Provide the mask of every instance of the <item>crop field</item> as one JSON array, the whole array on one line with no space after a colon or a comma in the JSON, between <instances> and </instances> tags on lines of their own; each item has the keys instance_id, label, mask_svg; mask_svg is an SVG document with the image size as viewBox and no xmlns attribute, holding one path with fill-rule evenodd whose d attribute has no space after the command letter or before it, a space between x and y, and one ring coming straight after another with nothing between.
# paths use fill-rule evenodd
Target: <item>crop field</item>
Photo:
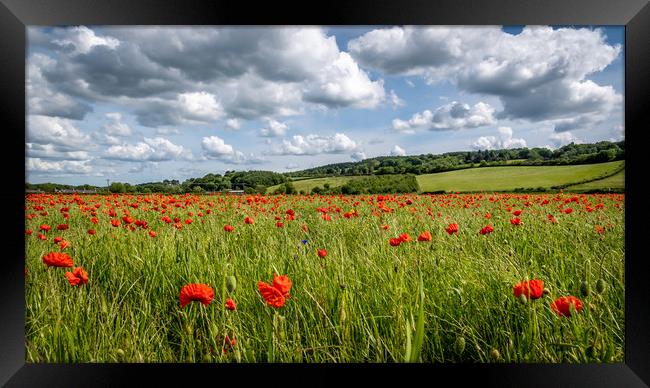
<instances>
[{"instance_id":1,"label":"crop field","mask_svg":"<svg viewBox=\"0 0 650 388\"><path fill-rule=\"evenodd\" d=\"M31 363L98 362L422 362L429 363L468 362L619 363L624 361L624 266L624 194L564 194L487 194L319 196L287 195L225 196L217 195L27 195L26 200L25 262L26 360Z\"/></svg>"}]
</instances>

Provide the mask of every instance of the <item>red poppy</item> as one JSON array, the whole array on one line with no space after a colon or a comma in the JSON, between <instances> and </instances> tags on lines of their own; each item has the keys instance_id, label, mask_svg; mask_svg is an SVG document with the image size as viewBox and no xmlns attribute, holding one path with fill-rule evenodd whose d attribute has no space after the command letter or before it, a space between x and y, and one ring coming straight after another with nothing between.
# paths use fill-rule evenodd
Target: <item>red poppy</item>
<instances>
[{"instance_id":1,"label":"red poppy","mask_svg":"<svg viewBox=\"0 0 650 388\"><path fill-rule=\"evenodd\" d=\"M152 238L157 236L157 233L154 231L150 230L148 233L151 238L152 236Z\"/></svg>"},{"instance_id":2,"label":"red poppy","mask_svg":"<svg viewBox=\"0 0 650 388\"><path fill-rule=\"evenodd\" d=\"M50 266L59 267L73 267L73 260L68 254L60 252L52 252L45 254L42 258L43 262L50 267Z\"/></svg>"},{"instance_id":3,"label":"red poppy","mask_svg":"<svg viewBox=\"0 0 650 388\"><path fill-rule=\"evenodd\" d=\"M253 224L254 222L254 220L250 217L246 217L245 219L245 223L248 224Z\"/></svg>"},{"instance_id":4,"label":"red poppy","mask_svg":"<svg viewBox=\"0 0 650 388\"><path fill-rule=\"evenodd\" d=\"M28 235L32 235L33 231L31 229L27 229L26 231L25 229L25 234Z\"/></svg>"},{"instance_id":5,"label":"red poppy","mask_svg":"<svg viewBox=\"0 0 650 388\"><path fill-rule=\"evenodd\" d=\"M318 252L317 251L319 257L324 258L325 258L327 254L327 250L323 249L319 249Z\"/></svg>"},{"instance_id":6,"label":"red poppy","mask_svg":"<svg viewBox=\"0 0 650 388\"><path fill-rule=\"evenodd\" d=\"M93 229L88 229L87 233L90 235L95 235L96 233L97 232Z\"/></svg>"},{"instance_id":7,"label":"red poppy","mask_svg":"<svg viewBox=\"0 0 650 388\"><path fill-rule=\"evenodd\" d=\"M77 267L71 272L65 272L65 276L70 284L72 286L76 286L86 284L88 283L88 275L86 271L81 267Z\"/></svg>"},{"instance_id":8,"label":"red poppy","mask_svg":"<svg viewBox=\"0 0 650 388\"><path fill-rule=\"evenodd\" d=\"M273 287L274 287L280 291L283 295L283 296L287 297L292 286L292 281L285 275L280 276L278 275L274 275L273 283Z\"/></svg>"},{"instance_id":9,"label":"red poppy","mask_svg":"<svg viewBox=\"0 0 650 388\"><path fill-rule=\"evenodd\" d=\"M535 280L525 281L519 283L514 286L513 289L514 296L518 298L519 296L523 294L530 299L537 299L542 297L544 286L544 281L536 279Z\"/></svg>"},{"instance_id":10,"label":"red poppy","mask_svg":"<svg viewBox=\"0 0 650 388\"><path fill-rule=\"evenodd\" d=\"M422 242L426 241L430 241L432 240L432 236L429 231L423 231L418 237L418 241Z\"/></svg>"},{"instance_id":11,"label":"red poppy","mask_svg":"<svg viewBox=\"0 0 650 388\"><path fill-rule=\"evenodd\" d=\"M264 282L260 281L258 283L258 288L263 298L264 298L268 305L277 308L284 306L286 300L282 293L276 288Z\"/></svg>"},{"instance_id":12,"label":"red poppy","mask_svg":"<svg viewBox=\"0 0 650 388\"><path fill-rule=\"evenodd\" d=\"M602 226L599 225L595 226L595 229L596 233L601 234L605 232L605 228Z\"/></svg>"},{"instance_id":13,"label":"red poppy","mask_svg":"<svg viewBox=\"0 0 650 388\"><path fill-rule=\"evenodd\" d=\"M234 227L230 225L225 225L224 228L225 231L228 232L232 232L234 229Z\"/></svg>"},{"instance_id":14,"label":"red poppy","mask_svg":"<svg viewBox=\"0 0 650 388\"><path fill-rule=\"evenodd\" d=\"M562 212L566 214L569 214L573 212L573 209L572 208L568 208L562 211Z\"/></svg>"},{"instance_id":15,"label":"red poppy","mask_svg":"<svg viewBox=\"0 0 650 388\"><path fill-rule=\"evenodd\" d=\"M446 230L449 235L451 235L455 233L457 234L459 230L459 228L458 224L454 223L447 226Z\"/></svg>"},{"instance_id":16,"label":"red poppy","mask_svg":"<svg viewBox=\"0 0 650 388\"><path fill-rule=\"evenodd\" d=\"M61 250L62 250L70 246L70 242L66 240L63 240L58 244Z\"/></svg>"},{"instance_id":17,"label":"red poppy","mask_svg":"<svg viewBox=\"0 0 650 388\"><path fill-rule=\"evenodd\" d=\"M37 237L42 240L46 240L47 238L44 234L40 233Z\"/></svg>"},{"instance_id":18,"label":"red poppy","mask_svg":"<svg viewBox=\"0 0 650 388\"><path fill-rule=\"evenodd\" d=\"M516 210L511 213L515 216L517 216L521 215L522 211L523 210Z\"/></svg>"},{"instance_id":19,"label":"red poppy","mask_svg":"<svg viewBox=\"0 0 650 388\"><path fill-rule=\"evenodd\" d=\"M62 237L58 236L54 238L53 241L56 244L62 241L63 239Z\"/></svg>"},{"instance_id":20,"label":"red poppy","mask_svg":"<svg viewBox=\"0 0 650 388\"><path fill-rule=\"evenodd\" d=\"M516 218L514 218L510 219L510 223L513 225L519 225L521 224L521 220L522 219L514 217Z\"/></svg>"},{"instance_id":21,"label":"red poppy","mask_svg":"<svg viewBox=\"0 0 650 388\"><path fill-rule=\"evenodd\" d=\"M389 241L391 246L399 246L402 242L403 241L399 238L390 238L390 240Z\"/></svg>"},{"instance_id":22,"label":"red poppy","mask_svg":"<svg viewBox=\"0 0 650 388\"><path fill-rule=\"evenodd\" d=\"M308 226L305 224L303 224L302 227L301 227L304 232L308 232L309 230Z\"/></svg>"},{"instance_id":23,"label":"red poppy","mask_svg":"<svg viewBox=\"0 0 650 388\"><path fill-rule=\"evenodd\" d=\"M494 231L494 228L490 225L488 225L481 229L479 233L482 235L486 235Z\"/></svg>"},{"instance_id":24,"label":"red poppy","mask_svg":"<svg viewBox=\"0 0 650 388\"><path fill-rule=\"evenodd\" d=\"M573 296L565 296L557 299L551 303L551 307L554 312L560 316L567 316L567 317L571 315L571 310L570 306L573 305L576 311L580 312L582 308L582 302L577 298Z\"/></svg>"},{"instance_id":25,"label":"red poppy","mask_svg":"<svg viewBox=\"0 0 650 388\"><path fill-rule=\"evenodd\" d=\"M276 227L280 228L284 227L284 224L282 222L278 221L277 223L276 221Z\"/></svg>"},{"instance_id":26,"label":"red poppy","mask_svg":"<svg viewBox=\"0 0 650 388\"><path fill-rule=\"evenodd\" d=\"M489 219L491 218L491 214L489 213L485 213L484 218Z\"/></svg>"},{"instance_id":27,"label":"red poppy","mask_svg":"<svg viewBox=\"0 0 650 388\"><path fill-rule=\"evenodd\" d=\"M225 308L231 311L232 311L236 309L236 305L233 299L229 298L228 298L225 303Z\"/></svg>"},{"instance_id":28,"label":"red poppy","mask_svg":"<svg viewBox=\"0 0 650 388\"><path fill-rule=\"evenodd\" d=\"M112 226L114 227L118 227L120 224L120 220L116 219L112 219L111 222Z\"/></svg>"},{"instance_id":29,"label":"red poppy","mask_svg":"<svg viewBox=\"0 0 650 388\"><path fill-rule=\"evenodd\" d=\"M380 227L384 230L388 230L389 229L389 225L383 225Z\"/></svg>"},{"instance_id":30,"label":"red poppy","mask_svg":"<svg viewBox=\"0 0 650 388\"><path fill-rule=\"evenodd\" d=\"M51 230L51 227L50 226L46 224L42 224L40 227L41 232L42 231L45 231L46 232Z\"/></svg>"},{"instance_id":31,"label":"red poppy","mask_svg":"<svg viewBox=\"0 0 650 388\"><path fill-rule=\"evenodd\" d=\"M66 230L70 227L69 226L68 224L60 224L58 225L57 226L57 230Z\"/></svg>"},{"instance_id":32,"label":"red poppy","mask_svg":"<svg viewBox=\"0 0 650 388\"><path fill-rule=\"evenodd\" d=\"M407 233L402 233L399 237L399 239L403 242L408 242L412 240L410 235Z\"/></svg>"},{"instance_id":33,"label":"red poppy","mask_svg":"<svg viewBox=\"0 0 650 388\"><path fill-rule=\"evenodd\" d=\"M181 308L183 308L192 301L198 301L205 305L209 305L214 297L214 293L212 288L205 284L189 284L182 287L179 299Z\"/></svg>"}]
</instances>

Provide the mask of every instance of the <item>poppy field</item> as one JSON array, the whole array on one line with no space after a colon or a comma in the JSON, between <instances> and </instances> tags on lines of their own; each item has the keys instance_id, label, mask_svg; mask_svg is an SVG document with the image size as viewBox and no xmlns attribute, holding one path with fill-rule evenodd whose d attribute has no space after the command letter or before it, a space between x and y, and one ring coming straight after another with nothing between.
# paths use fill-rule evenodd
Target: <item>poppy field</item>
<instances>
[{"instance_id":1,"label":"poppy field","mask_svg":"<svg viewBox=\"0 0 650 388\"><path fill-rule=\"evenodd\" d=\"M532 194L431 194L331 196L307 195L62 195L34 194L26 196L25 265L26 361L32 363L121 362L502 362L583 363L622 362L624 358L624 321L625 195L556 193Z\"/></svg>"}]
</instances>

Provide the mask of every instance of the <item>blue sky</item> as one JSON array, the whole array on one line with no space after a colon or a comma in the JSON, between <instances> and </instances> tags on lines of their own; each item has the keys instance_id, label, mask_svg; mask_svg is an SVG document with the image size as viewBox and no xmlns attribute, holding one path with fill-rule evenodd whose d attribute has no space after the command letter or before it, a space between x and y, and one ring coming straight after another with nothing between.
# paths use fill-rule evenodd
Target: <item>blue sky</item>
<instances>
[{"instance_id":1,"label":"blue sky","mask_svg":"<svg viewBox=\"0 0 650 388\"><path fill-rule=\"evenodd\" d=\"M411 155L482 149L545 147L553 149L572 142L618 141L623 139L624 28L607 26L467 26L396 27L390 26L338 27L112 27L79 26L62 28L28 27L26 170L29 183L49 182L104 185L107 179L135 184L166 179L184 179L232 170L269 170L285 172L331 163L352 161L386 155Z\"/></svg>"}]
</instances>

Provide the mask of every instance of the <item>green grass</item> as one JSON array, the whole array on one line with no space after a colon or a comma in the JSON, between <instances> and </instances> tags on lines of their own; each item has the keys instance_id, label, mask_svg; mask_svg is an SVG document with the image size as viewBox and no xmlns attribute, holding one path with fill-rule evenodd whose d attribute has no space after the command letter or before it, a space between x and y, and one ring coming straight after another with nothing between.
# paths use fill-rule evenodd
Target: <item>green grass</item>
<instances>
[{"instance_id":1,"label":"green grass","mask_svg":"<svg viewBox=\"0 0 650 388\"><path fill-rule=\"evenodd\" d=\"M623 166L624 160L606 163L583 165L557 166L525 166L476 168L432 174L421 175L417 176L418 183L422 192L446 191L450 192L457 191L463 192L470 191L511 191L517 188L550 188L554 186L565 185L599 177L613 173Z\"/></svg>"},{"instance_id":2,"label":"green grass","mask_svg":"<svg viewBox=\"0 0 650 388\"><path fill-rule=\"evenodd\" d=\"M332 187L336 187L341 186L351 180L356 179L364 178L364 176L342 176L338 177L331 177L308 179L303 179L292 182L297 191L297 192L304 191L309 194L313 188L317 186L322 188L324 184L328 184ZM274 193L278 189L280 185L275 185L277 186L272 186L267 189L267 193Z\"/></svg>"},{"instance_id":3,"label":"green grass","mask_svg":"<svg viewBox=\"0 0 650 388\"><path fill-rule=\"evenodd\" d=\"M583 191L601 189L625 189L625 171L623 170L615 174L606 178L572 186L569 187L569 190L578 190Z\"/></svg>"},{"instance_id":4,"label":"green grass","mask_svg":"<svg viewBox=\"0 0 650 388\"><path fill-rule=\"evenodd\" d=\"M245 197L184 196L172 203L167 196L83 197L88 207L101 203L96 226L71 196L34 196L26 202L26 214L41 214L35 207L37 199L49 214L25 221L34 234L26 236L26 362L406 362L550 362L555 363L624 362L624 195L585 195L570 203L572 193L546 195L482 195L398 196L385 202L392 211L377 212L376 196L329 197L269 196L264 201L247 203ZM90 273L87 286L70 287L61 268L46 268L41 259L44 253L60 250L51 240L59 235L72 243L65 251ZM266 305L257 288L258 281L272 282L273 273L286 274L293 282L291 298L278 310ZM216 294L209 307L193 302L184 309L179 306L179 290L188 283L207 283ZM515 283L532 278L542 279L550 294L522 305L512 294ZM569 318L557 317L549 307L555 297L578 295L585 305L582 312ZM149 223L147 230L111 226L107 203L121 216L125 210ZM408 232L414 239L424 230L431 231L433 242L409 242L393 248L388 239ZM580 295L580 283L586 281L593 288L599 278L607 285L604 294ZM194 220L179 230L161 220L163 209L169 217ZM275 215L283 218L287 209L295 209L296 219L277 229ZM222 352L222 337L234 335L237 341L234 351ZM36 238L40 224L53 226L45 242ZM513 209L523 209L521 226L510 225ZM237 289L229 294L225 281L231 275L237 277ZM459 223L459 234L450 236L444 230L450 222ZM326 222L315 209L329 206L332 220ZM227 311L223 305L228 296L236 300L237 311ZM489 222L495 229L486 237L477 232ZM467 342L463 353L453 349L460 336ZM342 213L357 208L359 217L345 218ZM70 220L65 220L58 209L70 207ZM315 253L322 247L329 252L323 260ZM56 224L69 223L69 230L56 231ZM558 206L574 208L571 214L560 213ZM559 220L555 225L546 220L550 212ZM231 234L222 229L226 223L236 227ZM494 348L502 355L498 360L489 357ZM254 217L254 225L243 224L245 216ZM595 232L597 224L605 228L603 235ZM147 235L148 229L158 233L154 239ZM97 229L93 237L86 233L88 228ZM138 201L138 209L127 206Z\"/></svg>"}]
</instances>

